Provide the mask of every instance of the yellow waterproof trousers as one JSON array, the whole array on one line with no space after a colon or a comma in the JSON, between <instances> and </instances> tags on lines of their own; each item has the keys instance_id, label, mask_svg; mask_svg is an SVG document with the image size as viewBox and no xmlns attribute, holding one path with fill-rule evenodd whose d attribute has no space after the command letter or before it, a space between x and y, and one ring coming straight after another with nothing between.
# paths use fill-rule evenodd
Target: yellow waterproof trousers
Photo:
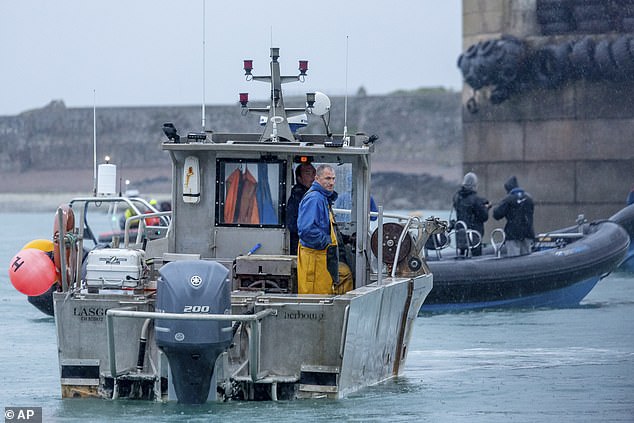
<instances>
[{"instance_id":1,"label":"yellow waterproof trousers","mask_svg":"<svg viewBox=\"0 0 634 423\"><path fill-rule=\"evenodd\" d=\"M331 243L326 249L318 250L303 246L300 241L298 246L297 261L298 289L298 294L324 294L328 295L337 294L342 294L353 289L353 280L351 271L348 265L337 261L336 259L337 255L331 254L337 250L337 239L334 227L334 217L330 211L330 221ZM334 276L337 280L333 280L333 272L338 272ZM336 264L339 267L333 269Z\"/></svg>"},{"instance_id":2,"label":"yellow waterproof trousers","mask_svg":"<svg viewBox=\"0 0 634 423\"><path fill-rule=\"evenodd\" d=\"M333 284L333 279L327 268L327 250L317 250L302 246L300 241L297 261L298 287L298 294L343 294L353 289L353 283L352 272L347 264L340 262L338 263L339 279L339 284Z\"/></svg>"}]
</instances>

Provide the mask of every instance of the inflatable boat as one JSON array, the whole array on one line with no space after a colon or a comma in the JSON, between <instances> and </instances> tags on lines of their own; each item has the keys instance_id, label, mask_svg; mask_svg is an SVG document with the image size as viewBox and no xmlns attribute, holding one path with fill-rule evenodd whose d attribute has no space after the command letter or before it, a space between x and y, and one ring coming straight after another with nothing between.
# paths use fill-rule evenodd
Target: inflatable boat
<instances>
[{"instance_id":1,"label":"inflatable boat","mask_svg":"<svg viewBox=\"0 0 634 423\"><path fill-rule=\"evenodd\" d=\"M619 223L628 233L630 238L630 244L626 256L618 268L619 271L622 271L634 273L634 204L631 204L615 214L609 220Z\"/></svg>"},{"instance_id":2,"label":"inflatable boat","mask_svg":"<svg viewBox=\"0 0 634 423\"><path fill-rule=\"evenodd\" d=\"M619 266L626 256L630 243L630 237L624 228L612 220L603 220L590 223L582 223L576 226L541 235L536 240L532 254L513 257L502 257L503 248L485 248L482 257L461 257L436 251L428 252L427 262L434 275L434 287L421 308L421 312L444 312L507 308L575 307L588 294L599 281Z\"/></svg>"}]
</instances>

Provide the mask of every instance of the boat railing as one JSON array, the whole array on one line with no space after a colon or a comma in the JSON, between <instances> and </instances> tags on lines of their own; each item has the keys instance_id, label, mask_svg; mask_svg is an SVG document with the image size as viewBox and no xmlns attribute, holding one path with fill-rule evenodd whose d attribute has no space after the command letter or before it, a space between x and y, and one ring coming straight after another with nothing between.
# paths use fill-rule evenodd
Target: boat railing
<instances>
[{"instance_id":1,"label":"boat railing","mask_svg":"<svg viewBox=\"0 0 634 423\"><path fill-rule=\"evenodd\" d=\"M116 385L117 372L114 318L154 319L169 320L211 321L247 322L249 324L250 334L248 342L249 357L248 358L249 374L252 381L256 382L259 378L260 349L261 321L266 318L277 315L277 309L268 308L252 314L183 314L128 310L124 308L118 309L109 309L106 313L106 323L108 342L108 357L110 373L114 380Z\"/></svg>"},{"instance_id":2,"label":"boat railing","mask_svg":"<svg viewBox=\"0 0 634 423\"><path fill-rule=\"evenodd\" d=\"M494 250L495 256L499 258L500 256L501 258L501 249L504 244L506 240L506 235L503 229L499 228L497 228L492 231L491 236L491 244ZM496 239L496 236L498 236L498 233L500 238L499 243Z\"/></svg>"},{"instance_id":3,"label":"boat railing","mask_svg":"<svg viewBox=\"0 0 634 423\"><path fill-rule=\"evenodd\" d=\"M460 255L460 250L464 247L467 256L472 256L473 249L477 248L481 245L482 241L482 235L478 231L473 229L469 229L466 223L461 220L455 221L453 233L456 239L456 255ZM459 243L458 237L464 237Z\"/></svg>"},{"instance_id":4,"label":"boat railing","mask_svg":"<svg viewBox=\"0 0 634 423\"><path fill-rule=\"evenodd\" d=\"M158 218L171 216L171 211L166 211L162 212L158 212L138 214L133 216L127 217L124 226L124 248L129 248L130 242L130 231L134 222L138 222L138 226L135 243L139 244L142 242L144 234L146 234L148 230L165 231L165 233L161 234L160 238L166 237L169 233L171 225L171 219L169 219L170 224L168 226L162 225L149 225L146 223L146 219L156 217Z\"/></svg>"}]
</instances>

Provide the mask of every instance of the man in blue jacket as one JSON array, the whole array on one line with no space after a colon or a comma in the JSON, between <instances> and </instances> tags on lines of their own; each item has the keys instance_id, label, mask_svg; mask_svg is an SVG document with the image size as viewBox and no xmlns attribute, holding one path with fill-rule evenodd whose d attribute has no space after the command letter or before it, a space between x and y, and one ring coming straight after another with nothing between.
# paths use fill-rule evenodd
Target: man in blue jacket
<instances>
[{"instance_id":1,"label":"man in blue jacket","mask_svg":"<svg viewBox=\"0 0 634 423\"><path fill-rule=\"evenodd\" d=\"M300 203L297 222L299 239L297 266L299 294L340 294L352 289L352 278L349 267L344 263L339 262L337 239L332 205L337 198L337 194L334 190L335 182L335 170L329 165L323 164L317 167L315 180Z\"/></svg>"},{"instance_id":2,"label":"man in blue jacket","mask_svg":"<svg viewBox=\"0 0 634 423\"><path fill-rule=\"evenodd\" d=\"M512 176L507 181L504 186L508 194L493 211L493 216L497 221L505 217L507 221L504 229L506 237L506 246L507 256L525 255L530 253L532 244L535 237L533 222L534 204L530 195L521 188L520 188L516 177Z\"/></svg>"}]
</instances>

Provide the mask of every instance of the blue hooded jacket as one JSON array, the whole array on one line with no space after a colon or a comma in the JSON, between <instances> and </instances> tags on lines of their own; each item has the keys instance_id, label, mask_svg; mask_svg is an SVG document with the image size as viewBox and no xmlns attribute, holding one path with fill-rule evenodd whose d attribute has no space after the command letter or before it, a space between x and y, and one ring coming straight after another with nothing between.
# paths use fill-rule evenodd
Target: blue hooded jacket
<instances>
[{"instance_id":1,"label":"blue hooded jacket","mask_svg":"<svg viewBox=\"0 0 634 423\"><path fill-rule=\"evenodd\" d=\"M299 238L302 245L309 248L320 250L324 250L331 242L330 228L329 207L336 200L338 195L335 191L330 192L326 190L315 180L309 190L304 196L300 203L297 222Z\"/></svg>"}]
</instances>

